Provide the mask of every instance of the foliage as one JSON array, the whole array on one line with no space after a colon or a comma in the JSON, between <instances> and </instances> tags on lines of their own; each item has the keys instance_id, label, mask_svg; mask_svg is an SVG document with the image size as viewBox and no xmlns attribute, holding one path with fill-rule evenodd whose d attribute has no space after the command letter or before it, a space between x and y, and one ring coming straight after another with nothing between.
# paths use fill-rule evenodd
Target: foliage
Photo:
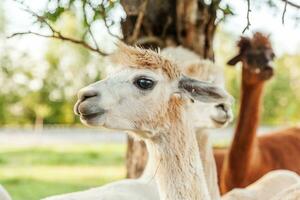
<instances>
[{"instance_id":1,"label":"foliage","mask_svg":"<svg viewBox=\"0 0 300 200\"><path fill-rule=\"evenodd\" d=\"M50 195L58 194L82 190L92 187L99 186L112 181L125 177L124 159L125 151L125 145L112 145L108 144L104 145L93 145L59 145L39 147L0 147L0 183L4 185L8 190L14 200L25 200L23 199L37 200Z\"/></svg>"},{"instance_id":2,"label":"foliage","mask_svg":"<svg viewBox=\"0 0 300 200\"><path fill-rule=\"evenodd\" d=\"M264 102L264 106L263 119L265 123L270 124L283 124L294 125L298 122L299 124L300 114L299 112L300 108L300 97L299 93L300 81L300 59L299 55L283 55L282 57L278 58L275 64L275 76L271 82L267 86Z\"/></svg>"},{"instance_id":3,"label":"foliage","mask_svg":"<svg viewBox=\"0 0 300 200\"><path fill-rule=\"evenodd\" d=\"M102 19L110 15L111 10L115 7L115 5L119 3L118 1L112 0L93 1L89 0L62 0L52 1L48 0L46 8L43 12L42 16L43 16L53 22L55 22L62 16L64 12L68 12L71 11L77 14L81 19L81 23L85 25L84 27L86 27L93 23L98 19Z\"/></svg>"},{"instance_id":4,"label":"foliage","mask_svg":"<svg viewBox=\"0 0 300 200\"><path fill-rule=\"evenodd\" d=\"M99 22L103 22L108 32L115 37L120 37L113 34L110 30L111 27L120 21L120 18L112 17L113 13L119 5L119 1L115 0L103 0L99 1L87 0L58 0L56 1L46 0L46 4L44 9L37 12L33 11L26 5L27 1L22 1L14 0L20 3L28 13L32 15L35 19L35 23L38 23L41 27L45 27L52 33L52 37L58 38L62 40L68 40L72 42L78 41L74 43L80 44L84 44L85 47L90 46L90 51L92 48L96 52L101 53L99 46L93 31L94 26ZM80 30L75 38L72 38L64 35L64 34L59 27L57 27L59 21L67 14L72 13L75 21L80 26ZM43 35L38 33L37 33L37 35Z\"/></svg>"},{"instance_id":5,"label":"foliage","mask_svg":"<svg viewBox=\"0 0 300 200\"><path fill-rule=\"evenodd\" d=\"M5 85L0 92L0 125L46 124L73 124L78 122L72 111L77 90L83 86L100 79L105 64L104 59L93 54L87 49L70 43L53 40L48 40L47 49L43 61L37 61L25 53L19 53L14 49L10 49L3 45L0 51L0 84ZM119 5L119 1L106 0L102 1L82 0L62 0L52 1L46 0L47 3L44 10L38 12L39 15L46 19L49 23L63 34L73 38L81 38L91 43L92 36L90 32L97 23L104 21L107 27L118 24L120 19L112 16ZM296 86L300 84L295 80L299 79L298 72L300 61L297 55L283 55L276 61L276 76L267 85L262 118L264 124L296 123L299 118L298 113L300 102ZM235 44L231 41L237 41L230 33L218 31L216 39L220 45L215 47L218 63L224 64L235 52ZM235 115L238 111L240 80L239 66L235 69L227 67L225 69L226 74L227 88L237 101L234 107ZM229 2L221 1L217 8L221 13L217 20L224 20L226 16L234 14ZM272 7L279 7L272 1L263 1ZM2 19L3 12L0 12L0 28ZM259 5L258 1L253 1L254 5ZM17 57L11 56L18 53Z\"/></svg>"},{"instance_id":6,"label":"foliage","mask_svg":"<svg viewBox=\"0 0 300 200\"><path fill-rule=\"evenodd\" d=\"M87 49L79 47L73 44L65 43L58 41L49 41L44 60L39 62L35 61L26 53L19 55L17 60L13 60L12 55L16 53L14 49L6 50L0 57L0 84L7 86L0 91L0 125L15 124L33 124L37 123L56 124L60 123L67 124L74 124L76 120L72 110L75 100L75 95L78 89L89 83L100 79L103 59L92 54ZM62 30L66 33L76 35L81 29L74 20L72 13L65 13L60 22L64 25Z\"/></svg>"},{"instance_id":7,"label":"foliage","mask_svg":"<svg viewBox=\"0 0 300 200\"><path fill-rule=\"evenodd\" d=\"M55 0L57 1L46 0L46 5L44 10L42 10L37 21L42 23L40 25L46 25L42 22L45 20L51 23L55 23L57 21L62 17L64 13L69 12L76 13L76 17L83 28L82 29L83 33L81 36L84 40L87 35L92 36L92 28L94 24L98 21L102 21L104 22L108 32L110 32L110 28L114 25L119 23L120 19L113 17L113 12L115 12L116 8L120 7L120 0L102 0L98 1L90 0ZM218 16L217 14L216 24L225 20L230 16L234 15L235 13L231 2L227 0L213 0L209 1L204 1L200 3L209 5L213 5L212 8L217 10ZM281 13L285 6L285 2L290 2L286 0L277 1L273 0L248 0L250 7L254 7L260 9L262 5L266 5L273 10L274 14L278 14L279 13L283 15L282 18L284 18L285 12ZM295 3L287 3L293 9L299 9L300 6ZM300 20L299 19L299 15L291 17L296 21ZM26 5L26 1L14 0L20 3ZM252 8L248 8L248 12L251 12ZM42 18L43 20L39 20ZM250 20L249 23L250 26Z\"/></svg>"}]
</instances>

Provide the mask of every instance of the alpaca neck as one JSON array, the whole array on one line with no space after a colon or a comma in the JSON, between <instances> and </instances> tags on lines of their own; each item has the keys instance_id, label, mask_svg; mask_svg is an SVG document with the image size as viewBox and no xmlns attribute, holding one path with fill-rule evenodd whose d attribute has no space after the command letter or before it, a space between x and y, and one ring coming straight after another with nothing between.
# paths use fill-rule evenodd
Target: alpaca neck
<instances>
[{"instance_id":1,"label":"alpaca neck","mask_svg":"<svg viewBox=\"0 0 300 200\"><path fill-rule=\"evenodd\" d=\"M253 169L252 162L257 165L259 160L256 134L259 122L260 107L260 103L263 91L264 81L257 84L247 84L244 79L248 77L243 76L241 93L242 93L240 110L238 120L238 122L234 137L227 159L224 164L223 171L226 175L221 180L227 182L227 191L235 186L244 186L243 181L246 175L249 170ZM222 187L222 193L224 190ZM232 187L230 186L232 183Z\"/></svg>"},{"instance_id":2,"label":"alpaca neck","mask_svg":"<svg viewBox=\"0 0 300 200\"><path fill-rule=\"evenodd\" d=\"M192 127L189 125L188 121L179 120L176 122L171 123L169 128L163 131L159 132L160 137L146 141L147 148L149 153L149 161L153 167L154 165L156 169L152 169L155 173L156 180L159 188L160 198L164 200L183 200L181 199L190 200L201 199L210 200L207 187L199 152L195 134Z\"/></svg>"},{"instance_id":3,"label":"alpaca neck","mask_svg":"<svg viewBox=\"0 0 300 200\"><path fill-rule=\"evenodd\" d=\"M210 130L206 129L198 129L196 130L196 134L197 142L199 147L200 157L203 164L204 173L207 181L207 185L209 193L210 196L212 200L219 200L221 199L220 192L218 184L218 180L216 164L214 157L212 145L209 135L211 134Z\"/></svg>"}]
</instances>

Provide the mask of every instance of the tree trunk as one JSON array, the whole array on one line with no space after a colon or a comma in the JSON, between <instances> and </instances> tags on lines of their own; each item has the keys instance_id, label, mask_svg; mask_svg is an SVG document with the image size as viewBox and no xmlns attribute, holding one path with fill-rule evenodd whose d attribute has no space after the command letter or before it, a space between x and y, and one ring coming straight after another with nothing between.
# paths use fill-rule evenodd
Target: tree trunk
<instances>
[{"instance_id":1,"label":"tree trunk","mask_svg":"<svg viewBox=\"0 0 300 200\"><path fill-rule=\"evenodd\" d=\"M129 44L134 44L142 46L146 48L156 48L158 47L163 48L167 46L176 46L180 45L192 50L202 57L205 58L213 59L213 39L216 28L215 22L216 20L216 14L220 0L212 0L210 4L204 3L204 0L179 0L175 1L171 0L121 0L121 3L127 15L126 19L121 23L124 41ZM130 138L128 138L127 161L127 177L132 178L139 177L142 173L147 160L147 151L143 142L134 141Z\"/></svg>"}]
</instances>

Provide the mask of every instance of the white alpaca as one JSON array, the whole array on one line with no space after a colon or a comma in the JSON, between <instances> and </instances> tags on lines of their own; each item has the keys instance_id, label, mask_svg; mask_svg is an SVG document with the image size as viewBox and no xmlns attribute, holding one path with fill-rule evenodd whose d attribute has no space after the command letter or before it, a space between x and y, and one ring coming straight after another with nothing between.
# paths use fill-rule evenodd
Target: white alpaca
<instances>
[{"instance_id":1,"label":"white alpaca","mask_svg":"<svg viewBox=\"0 0 300 200\"><path fill-rule=\"evenodd\" d=\"M198 128L197 135L197 140L200 144L201 148L199 148L204 167L206 177L209 181L209 191L213 199L220 199L214 160L212 156L211 144L203 128L208 128L221 127L226 125L232 120L232 113L228 102L221 107L219 106L220 105L196 102L192 105L193 117L194 121ZM125 198L128 199L140 199L142 195L148 199L158 199L158 190L155 181L155 173L156 167L153 163L148 162L143 174L139 179L124 180L105 185L106 186L91 189L84 192L85 196L95 195L95 198L99 198L97 194L101 194L101 199L120 199L121 195L124 199L126 195L131 195ZM166 57L177 63L183 73L190 76L192 71L194 72L193 77L197 78L201 80L206 80L222 86L224 85L224 81L222 73L222 69L215 65L210 61L202 60L194 53L181 47L176 48L166 48L160 54ZM185 63L176 58L180 55L189 59L189 63ZM78 197L78 192L73 194Z\"/></svg>"},{"instance_id":2,"label":"white alpaca","mask_svg":"<svg viewBox=\"0 0 300 200\"><path fill-rule=\"evenodd\" d=\"M79 92L79 101L75 107L75 111L80 114L82 121L89 125L101 125L111 128L134 131L135 136L145 140L149 153L149 160L157 166L156 177L161 198L164 199L210 199L207 188L194 131L193 123L188 118L188 104L192 104L193 101L199 101L219 103L224 103L230 98L225 91L210 84L186 77L182 76L177 67L154 52L125 46L121 46L122 50L117 58L127 67L120 71L114 76L85 88ZM95 115L95 112L100 114Z\"/></svg>"},{"instance_id":3,"label":"white alpaca","mask_svg":"<svg viewBox=\"0 0 300 200\"><path fill-rule=\"evenodd\" d=\"M298 190L293 186L300 184L300 179L298 175L294 172L286 170L276 170L268 173L258 180L245 188L241 189L240 188L234 189L229 192L222 197L222 200L276 200L287 200L287 194L294 198L296 193L292 193L291 190L298 192L298 196L300 194L300 190Z\"/></svg>"},{"instance_id":4,"label":"white alpaca","mask_svg":"<svg viewBox=\"0 0 300 200\"><path fill-rule=\"evenodd\" d=\"M199 145L199 152L200 152L208 187L209 192L212 199L216 200L220 199L220 194L217 182L217 175L216 166L213 154L211 142L209 138L209 131L204 128L214 128L226 126L231 121L233 116L231 108L231 101L220 105L197 102L191 105L193 112L189 114L193 120L196 130L197 141ZM212 61L200 58L197 54L183 47L179 46L180 47L168 47L162 50L161 54L165 57L176 63L180 69L182 73L196 79L210 82L223 88L225 87L223 68L213 63Z\"/></svg>"},{"instance_id":5,"label":"white alpaca","mask_svg":"<svg viewBox=\"0 0 300 200\"><path fill-rule=\"evenodd\" d=\"M270 200L299 200L300 198L300 184L299 182L295 184L294 184L281 192L273 198Z\"/></svg>"},{"instance_id":6,"label":"white alpaca","mask_svg":"<svg viewBox=\"0 0 300 200\"><path fill-rule=\"evenodd\" d=\"M11 198L6 190L0 185L0 200L11 200Z\"/></svg>"},{"instance_id":7,"label":"white alpaca","mask_svg":"<svg viewBox=\"0 0 300 200\"><path fill-rule=\"evenodd\" d=\"M143 50L124 46L121 46L122 50L117 57L125 66L129 66L120 71L114 76L83 89L79 94L79 102L76 107L76 112L81 114L82 121L89 125L102 125L111 128L134 131L135 136L145 140L149 153L149 159L154 165L156 169L155 178L158 182L158 186L162 199L210 199L204 175L193 126L187 116L189 107L187 105L198 100L206 102L225 103L228 101L229 97L225 91L212 85L182 76L178 68L170 62L152 51ZM75 196L80 195L86 199L87 193L84 192L75 194L68 199L80 199ZM101 91L101 99L95 94ZM99 193L97 197L102 197Z\"/></svg>"},{"instance_id":8,"label":"white alpaca","mask_svg":"<svg viewBox=\"0 0 300 200\"><path fill-rule=\"evenodd\" d=\"M200 78L207 81L212 82L222 87L224 87L224 75L223 68L215 64L211 61L206 59L201 58L201 57L192 51L180 46L176 47L168 47L164 49L161 51L161 55L174 62L178 65L179 69L183 71L186 75L196 78Z\"/></svg>"},{"instance_id":9,"label":"white alpaca","mask_svg":"<svg viewBox=\"0 0 300 200\"><path fill-rule=\"evenodd\" d=\"M197 54L183 47L179 46L180 47L167 47L161 51L161 55L172 61L176 63L182 73L192 78L195 78L199 80L207 81L216 85L223 88L225 87L224 76L223 68L217 65L209 60L200 58ZM227 125L231 120L233 116L231 109L231 101L220 105L198 102L192 105L194 112L190 113L191 116L193 116L193 121L196 128L201 128L223 127Z\"/></svg>"}]
</instances>

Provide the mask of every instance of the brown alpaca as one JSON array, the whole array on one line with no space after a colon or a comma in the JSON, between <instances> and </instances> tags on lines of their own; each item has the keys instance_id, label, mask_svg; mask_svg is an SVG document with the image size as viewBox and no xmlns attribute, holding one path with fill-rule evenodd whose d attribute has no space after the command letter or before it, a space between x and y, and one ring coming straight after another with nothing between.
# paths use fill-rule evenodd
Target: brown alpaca
<instances>
[{"instance_id":1,"label":"brown alpaca","mask_svg":"<svg viewBox=\"0 0 300 200\"><path fill-rule=\"evenodd\" d=\"M265 82L273 76L273 69L270 65L270 61L274 59L274 54L268 38L260 33L255 33L252 39L246 37L242 37L238 44L240 50L239 54L228 62L229 65L234 65L240 61L243 63L242 74L241 103L237 126L232 144L229 150L216 150L215 155L218 170L220 187L223 194L237 187L244 187L252 183L257 180L269 171L277 169L286 169L294 171L300 174L300 128L292 128L271 133L264 136L257 137L257 128L259 123L260 107Z\"/></svg>"}]
</instances>

